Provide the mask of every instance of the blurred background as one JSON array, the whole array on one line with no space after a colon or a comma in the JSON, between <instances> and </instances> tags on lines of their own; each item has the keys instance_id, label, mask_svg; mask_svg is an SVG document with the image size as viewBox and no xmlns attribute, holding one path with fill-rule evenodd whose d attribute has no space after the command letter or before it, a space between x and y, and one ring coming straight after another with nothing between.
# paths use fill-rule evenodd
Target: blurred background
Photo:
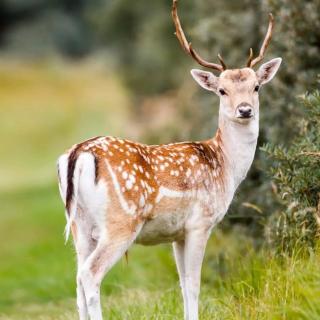
<instances>
[{"instance_id":1,"label":"blurred background","mask_svg":"<svg viewBox=\"0 0 320 320\"><path fill-rule=\"evenodd\" d=\"M170 0L1 0L0 5L0 113L1 158L0 177L0 319L76 319L75 296L75 257L71 243L63 246L64 212L58 192L56 174L56 158L73 144L96 135L114 135L151 144L188 140L200 140L213 136L217 128L218 98L199 88L191 78L189 70L197 65L183 51L174 35ZM319 84L320 62L320 0L246 0L241 2L217 0L179 0L179 14L187 36L205 59L215 61L218 53L222 54L227 65L232 68L244 66L251 46L257 54L266 31L269 11L275 15L275 31L265 59L282 56L283 63L275 79L261 91L261 125L259 143L254 163L246 181L242 184L224 221L215 229L209 243L204 267L201 312L202 319L320 319L320 282L318 245L320 212L319 128L320 110ZM182 317L182 305L170 245L147 248L137 246L130 251L129 264L120 261L106 278L103 289L105 310L110 319L177 319Z\"/></svg>"}]
</instances>

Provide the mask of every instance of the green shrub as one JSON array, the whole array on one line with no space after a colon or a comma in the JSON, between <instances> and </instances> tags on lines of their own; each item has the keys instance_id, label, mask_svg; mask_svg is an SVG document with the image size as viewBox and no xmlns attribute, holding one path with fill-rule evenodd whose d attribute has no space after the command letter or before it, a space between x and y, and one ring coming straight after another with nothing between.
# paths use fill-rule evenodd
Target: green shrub
<instances>
[{"instance_id":1,"label":"green shrub","mask_svg":"<svg viewBox=\"0 0 320 320\"><path fill-rule=\"evenodd\" d=\"M280 207L270 218L266 231L269 240L279 252L292 254L297 249L309 250L314 248L319 235L320 225L320 137L319 133L320 123L320 93L317 91L312 94L306 94L302 99L302 104L304 108L305 117L297 124L299 127L299 134L293 141L289 148L268 144L262 148L269 156L273 162L270 171L273 177L274 185L274 192Z\"/></svg>"}]
</instances>

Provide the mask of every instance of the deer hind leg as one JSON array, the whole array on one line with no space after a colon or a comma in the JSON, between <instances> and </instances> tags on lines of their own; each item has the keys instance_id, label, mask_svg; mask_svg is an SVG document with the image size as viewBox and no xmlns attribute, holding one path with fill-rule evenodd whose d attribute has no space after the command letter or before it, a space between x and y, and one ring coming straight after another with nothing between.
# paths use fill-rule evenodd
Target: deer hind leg
<instances>
[{"instance_id":1,"label":"deer hind leg","mask_svg":"<svg viewBox=\"0 0 320 320\"><path fill-rule=\"evenodd\" d=\"M112 267L123 255L134 241L140 231L142 226L141 222L137 222L131 217L121 215L115 212L114 216L116 216L118 221L113 221L111 224L107 224L107 228L106 237L99 238L96 248L94 250L87 259L81 268L79 276L85 295L89 315L91 320L102 320L102 313L100 301L100 289L101 283L105 275ZM122 218L127 220L119 221Z\"/></svg>"},{"instance_id":2,"label":"deer hind leg","mask_svg":"<svg viewBox=\"0 0 320 320\"><path fill-rule=\"evenodd\" d=\"M88 320L88 310L86 302L85 294L81 280L80 276L80 272L86 260L89 256L94 250L97 242L93 239L91 233L92 227L89 222L82 221L79 216L73 224L71 228L75 247L77 255L77 304L79 316L80 320Z\"/></svg>"}]
</instances>

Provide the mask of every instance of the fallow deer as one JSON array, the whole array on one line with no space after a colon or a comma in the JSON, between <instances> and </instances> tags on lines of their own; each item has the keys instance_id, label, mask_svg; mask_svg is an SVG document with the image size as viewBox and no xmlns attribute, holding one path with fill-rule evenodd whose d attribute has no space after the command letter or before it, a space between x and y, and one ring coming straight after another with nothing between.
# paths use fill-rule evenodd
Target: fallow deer
<instances>
[{"instance_id":1,"label":"fallow deer","mask_svg":"<svg viewBox=\"0 0 320 320\"><path fill-rule=\"evenodd\" d=\"M254 60L252 50L246 67L238 69L228 69L219 54L220 65L203 60L186 39L177 14L177 0L173 0L172 15L176 30L176 35L184 50L201 65L220 72L219 77L209 72L195 69L191 70L192 76L200 86L218 95L220 99L219 116L219 127L214 137L204 141L175 143L164 145L147 145L107 136L93 138L74 146L59 158L58 165L60 193L66 208L66 240L71 230L77 255L78 268L77 275L77 303L80 319L102 320L100 300L100 285L105 275L133 243L152 245L167 242L172 243L180 281L184 303L184 318L188 320L198 320L198 298L200 287L201 268L207 241L212 229L225 215L237 188L246 175L252 163L256 149L259 127L259 88L272 79L280 66L281 58L274 59L262 65L257 71L252 70L254 66L263 59L265 51L270 41L273 27L273 18L270 13L268 30L258 56Z\"/></svg>"}]
</instances>

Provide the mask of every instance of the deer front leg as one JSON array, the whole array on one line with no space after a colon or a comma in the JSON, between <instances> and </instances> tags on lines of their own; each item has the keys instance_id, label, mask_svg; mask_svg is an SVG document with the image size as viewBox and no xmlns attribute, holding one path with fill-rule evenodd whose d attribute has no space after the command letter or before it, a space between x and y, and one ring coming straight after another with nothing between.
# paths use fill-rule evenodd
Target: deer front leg
<instances>
[{"instance_id":1,"label":"deer front leg","mask_svg":"<svg viewBox=\"0 0 320 320\"><path fill-rule=\"evenodd\" d=\"M184 279L185 287L185 295L186 305L185 320L198 320L198 299L200 290L201 274L201 270L206 244L208 239L209 233L208 229L196 229L188 232L185 239L184 257L185 273Z\"/></svg>"},{"instance_id":2,"label":"deer front leg","mask_svg":"<svg viewBox=\"0 0 320 320\"><path fill-rule=\"evenodd\" d=\"M185 280L185 263L184 259L185 259L184 253L185 245L184 241L180 241L182 242L175 242L173 243L173 247L174 255L178 272L180 285L183 298L185 319L187 319L187 310L188 312L187 305L186 293Z\"/></svg>"}]
</instances>

